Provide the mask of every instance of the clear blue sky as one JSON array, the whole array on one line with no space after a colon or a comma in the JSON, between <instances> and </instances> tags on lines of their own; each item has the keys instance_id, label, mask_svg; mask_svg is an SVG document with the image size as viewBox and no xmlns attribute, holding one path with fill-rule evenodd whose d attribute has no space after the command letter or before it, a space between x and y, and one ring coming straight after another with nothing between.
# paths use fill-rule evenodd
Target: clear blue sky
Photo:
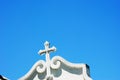
<instances>
[{"instance_id":1,"label":"clear blue sky","mask_svg":"<svg viewBox=\"0 0 120 80\"><path fill-rule=\"evenodd\" d=\"M12 80L16 80L26 74L31 68L35 62L41 59L45 59L45 55L41 56L36 53L40 50L38 49L44 49L43 43L47 40L51 43L51 47L53 45L57 47L57 51L55 53L51 53L51 57L58 55L73 63L86 63L90 66L91 76L94 80L120 80L120 24L120 4L119 0L83 0L28 0L1 0L0 3L0 74L1 74L7 77Z\"/></svg>"}]
</instances>

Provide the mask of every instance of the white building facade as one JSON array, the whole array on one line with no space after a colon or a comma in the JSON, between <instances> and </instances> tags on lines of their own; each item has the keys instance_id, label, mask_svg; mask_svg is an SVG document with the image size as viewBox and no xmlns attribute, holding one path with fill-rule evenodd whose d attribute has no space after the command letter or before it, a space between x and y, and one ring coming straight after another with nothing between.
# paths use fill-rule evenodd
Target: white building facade
<instances>
[{"instance_id":1,"label":"white building facade","mask_svg":"<svg viewBox=\"0 0 120 80\"><path fill-rule=\"evenodd\" d=\"M90 78L89 67L87 64L82 64L84 63L77 64L71 63L59 56L57 56L53 57L50 61L50 52L55 51L56 51L56 48L54 47L50 48L49 46L50 46L49 42L46 41L44 45L45 45L45 50L41 50L38 52L40 55L44 53L45 53L46 57L46 61L40 60L36 62L30 70L29 72L19 79L20 80L93 80Z\"/></svg>"}]
</instances>

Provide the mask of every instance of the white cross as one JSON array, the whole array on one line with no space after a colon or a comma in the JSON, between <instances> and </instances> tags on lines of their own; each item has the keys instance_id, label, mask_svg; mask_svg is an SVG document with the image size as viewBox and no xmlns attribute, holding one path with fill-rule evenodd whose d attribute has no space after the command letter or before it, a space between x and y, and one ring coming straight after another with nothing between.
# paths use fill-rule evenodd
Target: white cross
<instances>
[{"instance_id":1,"label":"white cross","mask_svg":"<svg viewBox=\"0 0 120 80\"><path fill-rule=\"evenodd\" d=\"M47 72L47 77L49 77L51 73L50 68L50 57L49 53L53 51L56 51L56 48L54 46L51 48L50 49L50 44L47 40L44 44L45 48L45 50L41 50L37 53L40 54L40 55L44 53L46 54L46 60Z\"/></svg>"}]
</instances>

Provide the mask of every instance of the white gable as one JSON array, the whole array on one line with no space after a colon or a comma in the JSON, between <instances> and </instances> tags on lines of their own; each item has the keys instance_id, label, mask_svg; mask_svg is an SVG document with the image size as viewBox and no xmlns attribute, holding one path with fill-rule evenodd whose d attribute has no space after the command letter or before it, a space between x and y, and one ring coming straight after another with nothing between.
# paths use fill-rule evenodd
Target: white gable
<instances>
[{"instance_id":1,"label":"white gable","mask_svg":"<svg viewBox=\"0 0 120 80\"><path fill-rule=\"evenodd\" d=\"M56 56L51 60L51 64L50 69L51 69L51 73L50 77L54 78L51 80L92 80L89 75L89 69L86 64L74 64L69 62L65 60L61 57L57 56ZM47 79L46 72L47 65L43 60L39 60L41 61L36 62L34 66L32 68L26 75L19 79L22 80L47 80L46 77Z\"/></svg>"},{"instance_id":2,"label":"white gable","mask_svg":"<svg viewBox=\"0 0 120 80\"><path fill-rule=\"evenodd\" d=\"M40 55L44 53L46 54L46 62L42 60L39 61L35 63L31 69L26 75L19 79L20 80L92 80L89 75L90 75L89 71L89 67L85 64L74 64L67 61L61 57L57 56L53 57L51 61L50 59L50 55L48 54L52 51L54 51L57 49L54 47L50 48L50 46L49 42L46 41L44 45L45 45L45 50L41 50L38 52Z\"/></svg>"}]
</instances>

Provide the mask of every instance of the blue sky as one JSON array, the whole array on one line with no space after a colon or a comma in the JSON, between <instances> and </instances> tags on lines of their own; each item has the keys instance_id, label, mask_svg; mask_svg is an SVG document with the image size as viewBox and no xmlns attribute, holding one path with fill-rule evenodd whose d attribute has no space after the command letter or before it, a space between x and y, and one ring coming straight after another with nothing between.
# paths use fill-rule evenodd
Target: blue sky
<instances>
[{"instance_id":1,"label":"blue sky","mask_svg":"<svg viewBox=\"0 0 120 80\"><path fill-rule=\"evenodd\" d=\"M1 74L7 77L12 80L16 80L26 74L36 61L40 60L41 59L45 59L45 58L44 54L43 56L38 55L39 48L40 49L44 49L44 45L43 45L46 40L50 42L52 46L56 46L57 50L55 53L51 53L51 57L58 55L73 63L87 63L90 67L91 77L95 80L120 80L119 74L120 68L120 12L120 4L119 0L63 0L1 0L0 3L0 74Z\"/></svg>"}]
</instances>

